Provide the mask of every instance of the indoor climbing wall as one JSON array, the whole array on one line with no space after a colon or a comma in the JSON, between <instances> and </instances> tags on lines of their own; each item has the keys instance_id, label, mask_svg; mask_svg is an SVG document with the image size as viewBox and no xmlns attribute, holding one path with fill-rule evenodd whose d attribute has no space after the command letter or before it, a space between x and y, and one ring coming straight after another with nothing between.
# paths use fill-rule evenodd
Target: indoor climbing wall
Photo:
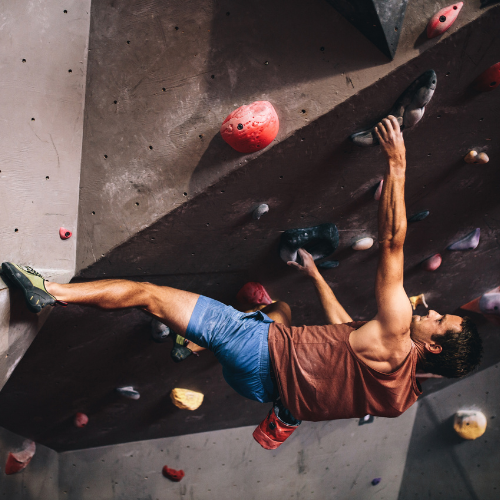
<instances>
[{"instance_id":1,"label":"indoor climbing wall","mask_svg":"<svg viewBox=\"0 0 500 500\"><path fill-rule=\"evenodd\" d=\"M75 267L76 236L67 239L66 232L76 233L81 159L88 36L90 19L90 0L80 1L73 0L40 2L18 0L3 2L0 17L0 88L0 106L2 117L0 121L0 200L2 215L0 222L0 251L3 262L11 260L35 267L51 279L67 283L73 276ZM49 311L45 311L37 317L25 313L22 298L9 292L0 278L0 389L4 385L41 326Z\"/></svg>"}]
</instances>

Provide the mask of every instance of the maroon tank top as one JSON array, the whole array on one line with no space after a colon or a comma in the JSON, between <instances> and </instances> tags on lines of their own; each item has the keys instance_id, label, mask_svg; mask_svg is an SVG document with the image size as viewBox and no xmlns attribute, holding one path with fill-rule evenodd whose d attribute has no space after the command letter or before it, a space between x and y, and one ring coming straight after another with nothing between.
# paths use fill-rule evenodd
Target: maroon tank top
<instances>
[{"instance_id":1,"label":"maroon tank top","mask_svg":"<svg viewBox=\"0 0 500 500\"><path fill-rule=\"evenodd\" d=\"M416 348L413 343L409 354L401 367L389 374L383 373L371 368L355 355L349 342L349 334L367 322L353 322L338 325L287 327L279 323L271 323L269 331L269 350L279 392L284 404L297 419L315 421L351 418L360 418L368 414L376 416L397 417L415 403L421 393L415 377L416 366L418 359Z\"/></svg>"}]
</instances>

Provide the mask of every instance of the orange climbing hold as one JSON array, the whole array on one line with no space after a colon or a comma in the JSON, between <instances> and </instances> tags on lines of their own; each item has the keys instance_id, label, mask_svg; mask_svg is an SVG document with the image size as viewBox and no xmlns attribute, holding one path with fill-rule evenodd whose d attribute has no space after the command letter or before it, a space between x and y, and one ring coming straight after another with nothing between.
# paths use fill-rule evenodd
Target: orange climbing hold
<instances>
[{"instance_id":1,"label":"orange climbing hold","mask_svg":"<svg viewBox=\"0 0 500 500\"><path fill-rule=\"evenodd\" d=\"M277 113L271 103L267 101L257 101L251 104L242 106L235 110L227 116L222 125L220 131L222 138L232 147L237 151L243 153L252 153L265 148L275 139L279 129L279 121Z\"/></svg>"},{"instance_id":2,"label":"orange climbing hold","mask_svg":"<svg viewBox=\"0 0 500 500\"><path fill-rule=\"evenodd\" d=\"M165 465L162 470L163 475L172 481L177 482L181 481L185 474L183 470L177 470L169 468Z\"/></svg>"},{"instance_id":3,"label":"orange climbing hold","mask_svg":"<svg viewBox=\"0 0 500 500\"><path fill-rule=\"evenodd\" d=\"M429 39L436 37L442 34L450 28L457 18L459 13L463 6L463 2L458 2L458 3L447 6L437 12L430 20L427 26L427 35Z\"/></svg>"},{"instance_id":4,"label":"orange climbing hold","mask_svg":"<svg viewBox=\"0 0 500 500\"><path fill-rule=\"evenodd\" d=\"M477 90L483 92L494 90L500 83L500 61L487 69L476 78L473 83L473 87Z\"/></svg>"}]
</instances>

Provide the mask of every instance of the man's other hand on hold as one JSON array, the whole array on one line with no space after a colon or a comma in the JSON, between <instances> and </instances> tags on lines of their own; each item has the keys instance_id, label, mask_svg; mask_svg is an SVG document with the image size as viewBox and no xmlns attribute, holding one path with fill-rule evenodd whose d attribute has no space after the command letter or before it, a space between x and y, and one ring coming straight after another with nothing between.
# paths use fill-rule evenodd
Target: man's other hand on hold
<instances>
[{"instance_id":1,"label":"man's other hand on hold","mask_svg":"<svg viewBox=\"0 0 500 500\"><path fill-rule=\"evenodd\" d=\"M390 163L400 164L405 162L405 147L402 133L397 119L394 116L390 115L377 124L375 128L375 132L387 158Z\"/></svg>"},{"instance_id":2,"label":"man's other hand on hold","mask_svg":"<svg viewBox=\"0 0 500 500\"><path fill-rule=\"evenodd\" d=\"M303 264L302 266L297 262L291 261L287 262L287 264L298 269L302 273L312 278L313 278L320 274L315 263L313 258L311 254L302 248L297 251L302 260Z\"/></svg>"}]
</instances>

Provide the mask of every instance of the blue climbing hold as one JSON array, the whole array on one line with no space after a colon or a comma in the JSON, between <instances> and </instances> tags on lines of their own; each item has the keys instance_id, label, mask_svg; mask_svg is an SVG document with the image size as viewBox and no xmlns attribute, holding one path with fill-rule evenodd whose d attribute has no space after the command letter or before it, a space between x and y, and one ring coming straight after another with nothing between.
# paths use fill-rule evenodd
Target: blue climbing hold
<instances>
[{"instance_id":1,"label":"blue climbing hold","mask_svg":"<svg viewBox=\"0 0 500 500\"><path fill-rule=\"evenodd\" d=\"M492 314L500 316L500 293L487 293L482 295L479 301L479 307L482 313L487 314Z\"/></svg>"},{"instance_id":2,"label":"blue climbing hold","mask_svg":"<svg viewBox=\"0 0 500 500\"><path fill-rule=\"evenodd\" d=\"M374 478L371 483L373 486L377 485L381 482L381 478Z\"/></svg>"},{"instance_id":3,"label":"blue climbing hold","mask_svg":"<svg viewBox=\"0 0 500 500\"><path fill-rule=\"evenodd\" d=\"M124 387L120 387L116 389L121 395L130 399L138 400L140 397L140 393L137 391L131 386L128 386Z\"/></svg>"},{"instance_id":4,"label":"blue climbing hold","mask_svg":"<svg viewBox=\"0 0 500 500\"><path fill-rule=\"evenodd\" d=\"M408 222L411 223L421 221L427 217L430 213L428 210L424 210L417 213L408 218Z\"/></svg>"},{"instance_id":5,"label":"blue climbing hold","mask_svg":"<svg viewBox=\"0 0 500 500\"><path fill-rule=\"evenodd\" d=\"M151 336L154 341L158 343L162 343L167 341L169 337L171 332L170 328L158 320L154 318L151 323Z\"/></svg>"},{"instance_id":6,"label":"blue climbing hold","mask_svg":"<svg viewBox=\"0 0 500 500\"><path fill-rule=\"evenodd\" d=\"M317 265L318 268L323 269L330 269L338 267L340 263L339 264L339 261L332 260L334 261L325 261Z\"/></svg>"},{"instance_id":7,"label":"blue climbing hold","mask_svg":"<svg viewBox=\"0 0 500 500\"><path fill-rule=\"evenodd\" d=\"M448 250L457 251L471 250L476 248L478 246L480 239L480 228L476 228L476 229L467 235L463 238L448 246Z\"/></svg>"}]
</instances>

